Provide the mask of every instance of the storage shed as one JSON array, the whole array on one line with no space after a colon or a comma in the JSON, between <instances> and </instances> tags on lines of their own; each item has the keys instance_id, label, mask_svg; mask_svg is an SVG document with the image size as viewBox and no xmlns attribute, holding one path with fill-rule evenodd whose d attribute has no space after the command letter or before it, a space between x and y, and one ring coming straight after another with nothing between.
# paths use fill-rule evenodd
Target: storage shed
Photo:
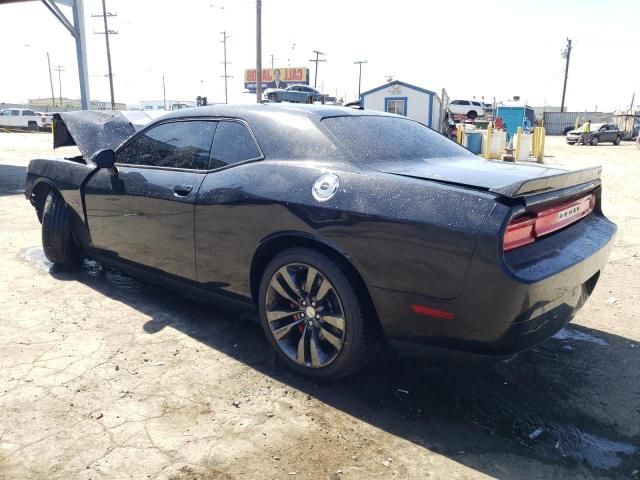
<instances>
[{"instance_id":1,"label":"storage shed","mask_svg":"<svg viewBox=\"0 0 640 480\"><path fill-rule=\"evenodd\" d=\"M422 123L436 130L440 130L441 101L435 92L400 81L394 81L362 93L360 97L360 104L363 109L382 111L402 115Z\"/></svg>"}]
</instances>

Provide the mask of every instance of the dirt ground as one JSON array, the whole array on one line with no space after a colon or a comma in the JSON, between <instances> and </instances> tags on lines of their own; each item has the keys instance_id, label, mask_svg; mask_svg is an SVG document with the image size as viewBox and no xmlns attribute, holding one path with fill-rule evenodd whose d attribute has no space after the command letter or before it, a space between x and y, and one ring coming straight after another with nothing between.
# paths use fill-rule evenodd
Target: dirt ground
<instances>
[{"instance_id":1,"label":"dirt ground","mask_svg":"<svg viewBox=\"0 0 640 480\"><path fill-rule=\"evenodd\" d=\"M548 137L545 163L573 168L603 164L605 212L619 225L617 245L591 299L569 327L554 338L505 363L494 366L400 359L387 351L358 374L335 384L317 384L295 376L275 360L259 327L239 316L87 262L80 273L59 273L44 260L40 244L40 227L33 209L19 192L29 158L52 153L49 134L0 133L0 479L258 479L539 479L640 478L640 187L640 150L628 142L620 146L568 147L560 137Z\"/></svg>"}]
</instances>

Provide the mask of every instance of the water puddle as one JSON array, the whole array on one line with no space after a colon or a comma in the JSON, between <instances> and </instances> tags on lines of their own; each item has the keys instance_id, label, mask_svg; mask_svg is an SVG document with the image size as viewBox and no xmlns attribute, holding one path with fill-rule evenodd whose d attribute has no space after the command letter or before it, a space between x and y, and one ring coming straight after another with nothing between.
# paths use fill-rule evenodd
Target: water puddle
<instances>
[{"instance_id":1,"label":"water puddle","mask_svg":"<svg viewBox=\"0 0 640 480\"><path fill-rule=\"evenodd\" d=\"M560 340L572 340L588 342L604 346L607 346L608 344L604 339L588 333L576 330L569 328L564 328L554 335L553 338Z\"/></svg>"},{"instance_id":2,"label":"water puddle","mask_svg":"<svg viewBox=\"0 0 640 480\"><path fill-rule=\"evenodd\" d=\"M64 272L72 274L85 275L95 280L100 279L121 291L132 293L137 293L147 289L152 288L149 284L133 278L121 272L104 267L99 263L93 260L85 259L82 265L78 270ZM42 247L33 247L24 251L22 257L29 262L33 264L38 268L49 273L63 273L57 270L56 266L46 258Z\"/></svg>"},{"instance_id":3,"label":"water puddle","mask_svg":"<svg viewBox=\"0 0 640 480\"><path fill-rule=\"evenodd\" d=\"M635 446L628 443L608 439L583 431L573 425L554 425L547 428L541 428L534 433L540 432L532 441L533 449L551 456L560 455L564 458L568 458L578 463L584 464L590 467L605 470L613 469L620 466L625 460L623 456L633 455L639 449Z\"/></svg>"},{"instance_id":4,"label":"water puddle","mask_svg":"<svg viewBox=\"0 0 640 480\"><path fill-rule=\"evenodd\" d=\"M26 250L22 255L23 258L32 263L38 268L50 273L55 265L47 259L41 247L33 247Z\"/></svg>"}]
</instances>

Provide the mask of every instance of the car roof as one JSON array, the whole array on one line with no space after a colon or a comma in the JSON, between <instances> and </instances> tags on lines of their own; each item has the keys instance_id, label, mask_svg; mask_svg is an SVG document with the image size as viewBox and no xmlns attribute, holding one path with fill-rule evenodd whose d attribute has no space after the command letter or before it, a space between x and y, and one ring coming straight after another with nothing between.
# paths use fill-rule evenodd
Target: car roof
<instances>
[{"instance_id":1,"label":"car roof","mask_svg":"<svg viewBox=\"0 0 640 480\"><path fill-rule=\"evenodd\" d=\"M188 119L192 120L212 118L216 117L246 121L250 126L261 149L268 159L283 159L337 161L344 160L348 157L347 153L335 145L328 132L323 129L322 119L334 117L389 117L396 118L400 121L414 121L403 117L378 111L357 110L353 108L327 105L272 103L262 104L230 105L223 104L179 110L162 116L148 124L146 128L151 128L156 124L170 120Z\"/></svg>"},{"instance_id":2,"label":"car roof","mask_svg":"<svg viewBox=\"0 0 640 480\"><path fill-rule=\"evenodd\" d=\"M318 121L328 117L353 116L397 116L385 112L369 110L360 110L342 106L280 103L263 103L259 104L247 104L243 105L221 104L183 109L172 112L162 116L157 120L163 120L171 118L204 117L223 117L243 119L249 122L262 122L274 113L274 119L283 113L295 116L299 116Z\"/></svg>"}]
</instances>

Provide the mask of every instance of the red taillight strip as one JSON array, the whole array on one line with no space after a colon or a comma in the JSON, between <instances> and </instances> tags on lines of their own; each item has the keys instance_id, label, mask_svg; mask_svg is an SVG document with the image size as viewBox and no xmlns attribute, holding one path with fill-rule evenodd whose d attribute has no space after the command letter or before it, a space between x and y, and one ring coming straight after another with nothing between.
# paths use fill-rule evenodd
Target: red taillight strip
<instances>
[{"instance_id":1,"label":"red taillight strip","mask_svg":"<svg viewBox=\"0 0 640 480\"><path fill-rule=\"evenodd\" d=\"M411 306L414 313L427 316L448 320L452 320L454 317L454 313L446 311L415 304L412 304Z\"/></svg>"},{"instance_id":2,"label":"red taillight strip","mask_svg":"<svg viewBox=\"0 0 640 480\"><path fill-rule=\"evenodd\" d=\"M537 213L535 216L530 216L518 218L511 221L506 230L503 241L503 251L507 251L532 243L538 238L556 231L576 222L591 213L595 206L595 197L592 193L582 198L571 202L565 203Z\"/></svg>"},{"instance_id":3,"label":"red taillight strip","mask_svg":"<svg viewBox=\"0 0 640 480\"><path fill-rule=\"evenodd\" d=\"M568 203L542 211L537 214L535 225L535 232L538 237L551 233L577 221L592 212L595 204L595 198L593 193L576 201Z\"/></svg>"}]
</instances>

